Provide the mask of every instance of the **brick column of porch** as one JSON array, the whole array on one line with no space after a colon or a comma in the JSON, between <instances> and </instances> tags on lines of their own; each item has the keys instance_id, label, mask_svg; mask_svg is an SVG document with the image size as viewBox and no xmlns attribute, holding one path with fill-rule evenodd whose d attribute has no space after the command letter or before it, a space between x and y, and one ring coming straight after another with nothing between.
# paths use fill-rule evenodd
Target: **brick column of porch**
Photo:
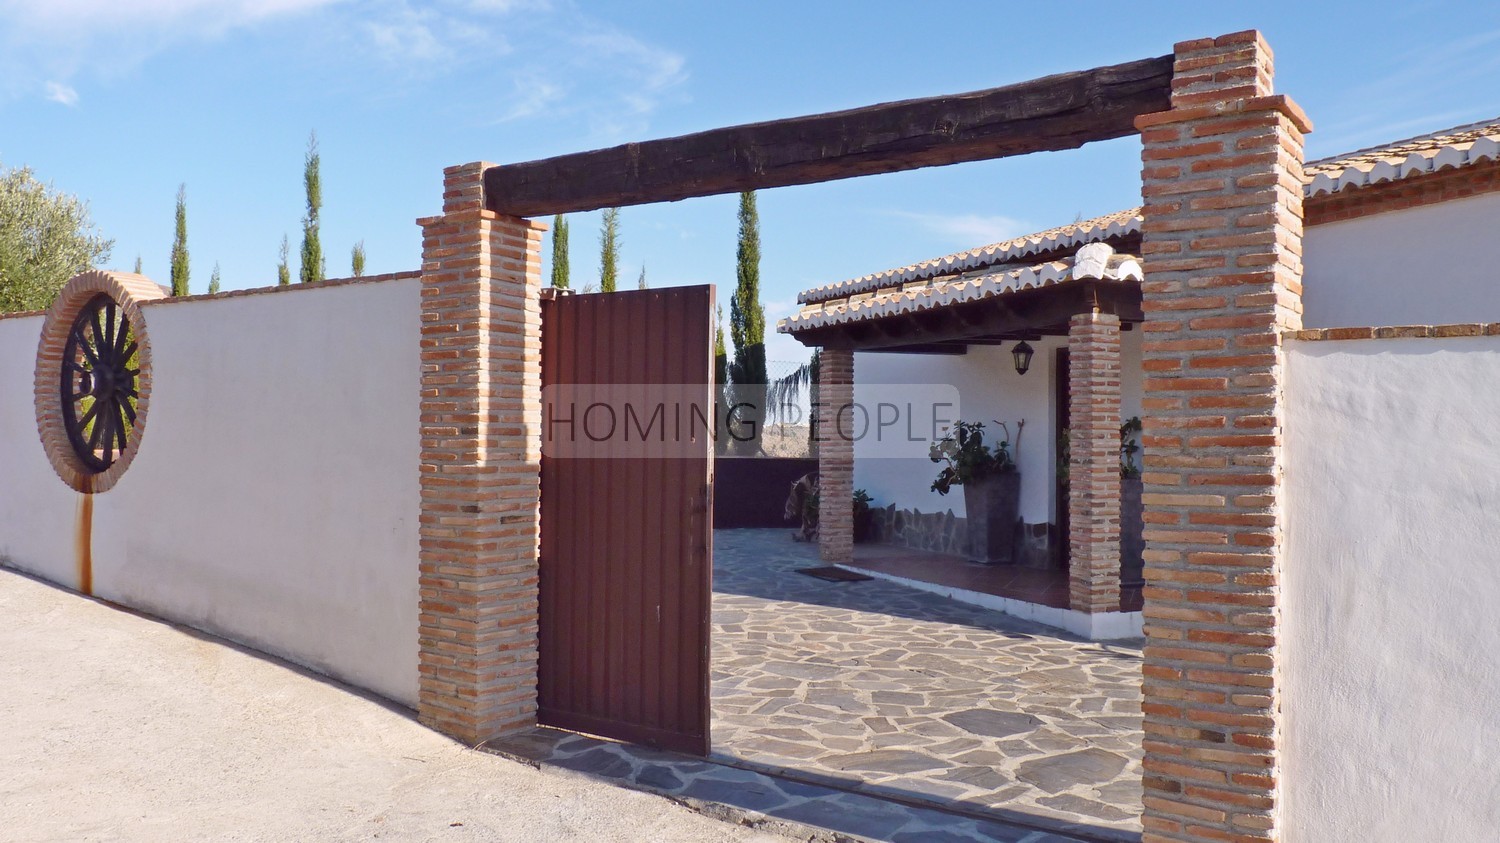
<instances>
[{"instance_id":1,"label":"brick column of porch","mask_svg":"<svg viewBox=\"0 0 1500 843\"><path fill-rule=\"evenodd\" d=\"M423 230L423 271L421 285L421 403L419 693L418 715L423 723L467 743L477 743L534 722L537 666L537 572L540 440L540 243L544 225L483 210L481 178L487 164L475 163L444 169L444 214L418 220Z\"/></svg>"},{"instance_id":2,"label":"brick column of porch","mask_svg":"<svg viewBox=\"0 0 1500 843\"><path fill-rule=\"evenodd\" d=\"M1176 44L1171 111L1138 118L1143 144L1145 307L1144 486L1145 530L1144 825L1146 841L1269 841L1279 839L1279 590L1284 520L1282 482L1283 383L1282 330L1300 327L1303 134L1312 127L1290 99L1272 95L1272 52L1254 31Z\"/></svg>"},{"instance_id":3,"label":"brick column of porch","mask_svg":"<svg viewBox=\"0 0 1500 843\"><path fill-rule=\"evenodd\" d=\"M1119 433L1121 418L1120 320L1116 315L1094 312L1072 316L1068 332L1069 362L1069 472L1068 479L1070 608L1089 613L1119 611L1120 527Z\"/></svg>"},{"instance_id":4,"label":"brick column of porch","mask_svg":"<svg viewBox=\"0 0 1500 843\"><path fill-rule=\"evenodd\" d=\"M819 471L819 552L823 560L835 563L853 562L853 508L852 504L854 455L852 428L854 422L848 410L853 404L854 362L853 351L824 348L820 354L817 418L817 436Z\"/></svg>"}]
</instances>

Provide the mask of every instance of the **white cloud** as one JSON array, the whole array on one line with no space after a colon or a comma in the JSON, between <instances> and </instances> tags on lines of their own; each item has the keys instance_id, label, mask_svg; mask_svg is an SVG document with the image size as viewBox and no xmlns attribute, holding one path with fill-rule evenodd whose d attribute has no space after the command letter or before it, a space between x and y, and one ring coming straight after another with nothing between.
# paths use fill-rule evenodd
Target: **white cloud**
<instances>
[{"instance_id":1,"label":"white cloud","mask_svg":"<svg viewBox=\"0 0 1500 843\"><path fill-rule=\"evenodd\" d=\"M476 11L503 14L519 11L541 12L550 10L554 5L549 0L467 0L467 6Z\"/></svg>"},{"instance_id":2,"label":"white cloud","mask_svg":"<svg viewBox=\"0 0 1500 843\"><path fill-rule=\"evenodd\" d=\"M504 112L493 122L502 123L525 119L539 114L557 105L565 93L563 86L534 73L527 72L519 75L513 80L515 96L508 104Z\"/></svg>"},{"instance_id":3,"label":"white cloud","mask_svg":"<svg viewBox=\"0 0 1500 843\"><path fill-rule=\"evenodd\" d=\"M650 44L588 15L571 4L537 0L368 0L355 10L352 6L331 16L343 22L337 34L348 43L347 53L371 53L385 64L396 84L428 84L443 76L462 73L494 80L487 102L474 102L472 111L493 125L535 119L576 121L588 127L582 142L599 146L639 138L662 103L675 94L686 79L685 59L679 53Z\"/></svg>"},{"instance_id":4,"label":"white cloud","mask_svg":"<svg viewBox=\"0 0 1500 843\"><path fill-rule=\"evenodd\" d=\"M405 0L397 0L375 7L367 5L360 10L357 18L381 57L392 62L405 65L414 62L428 66L461 63L465 56L480 55L491 57L509 52L509 46L501 33L461 14L431 5L413 5ZM410 67L415 71L430 69L426 67Z\"/></svg>"},{"instance_id":5,"label":"white cloud","mask_svg":"<svg viewBox=\"0 0 1500 843\"><path fill-rule=\"evenodd\" d=\"M52 83L70 88L76 76L85 72L106 75L127 71L151 56L178 43L221 36L230 30L331 5L342 0L97 0L0 0L0 80L0 95L16 96L37 90L43 80L51 80L43 89L55 100Z\"/></svg>"},{"instance_id":6,"label":"white cloud","mask_svg":"<svg viewBox=\"0 0 1500 843\"><path fill-rule=\"evenodd\" d=\"M313 10L342 0L131 0L0 0L0 19L13 36L24 32L27 36L69 42L124 31L169 39L185 35L213 35L263 20Z\"/></svg>"},{"instance_id":7,"label":"white cloud","mask_svg":"<svg viewBox=\"0 0 1500 843\"><path fill-rule=\"evenodd\" d=\"M961 248L973 248L1013 238L1033 231L1034 227L1026 221L1001 215L923 213L904 211L892 211L892 215L910 220L932 233L937 234Z\"/></svg>"},{"instance_id":8,"label":"white cloud","mask_svg":"<svg viewBox=\"0 0 1500 843\"><path fill-rule=\"evenodd\" d=\"M649 130L650 119L663 103L676 96L688 76L683 56L602 24L567 7L553 8L541 3L517 0L502 5L512 9L528 9L528 13L515 16L515 49L508 51L510 90L496 93L497 102L479 108L493 115L488 122L496 124L536 119L581 122L588 128L580 143L597 146L639 139ZM497 71L496 51L488 46L465 52L473 69L489 75ZM532 9L547 14L529 14Z\"/></svg>"},{"instance_id":9,"label":"white cloud","mask_svg":"<svg viewBox=\"0 0 1500 843\"><path fill-rule=\"evenodd\" d=\"M628 71L651 89L666 87L682 81L684 60L680 55L648 45L632 36L621 32L607 31L580 35L574 39L576 47L610 62L623 61Z\"/></svg>"},{"instance_id":10,"label":"white cloud","mask_svg":"<svg viewBox=\"0 0 1500 843\"><path fill-rule=\"evenodd\" d=\"M265 38L300 39L310 51L351 68L372 60L378 65L359 70L378 80L382 96L419 95L425 87L458 73L494 81L487 90L490 102L472 102L470 112L496 123L532 120L570 121L583 127L579 143L602 145L638 139L648 131L651 116L679 92L687 76L684 56L618 29L570 3L551 0L247 0L0 0L0 105L10 98L43 94L66 105L75 102L84 81L108 80L126 75L156 55L186 45L222 38L244 29L263 29Z\"/></svg>"},{"instance_id":11,"label":"white cloud","mask_svg":"<svg viewBox=\"0 0 1500 843\"><path fill-rule=\"evenodd\" d=\"M644 130L650 117L669 94L686 80L685 59L675 52L650 45L626 33L610 30L601 30L578 35L573 38L572 53L593 69L612 68L619 88L607 93L619 107L596 113L591 121L597 139L601 141L620 140Z\"/></svg>"},{"instance_id":12,"label":"white cloud","mask_svg":"<svg viewBox=\"0 0 1500 843\"><path fill-rule=\"evenodd\" d=\"M69 85L50 80L45 86L47 99L72 108L77 105L79 97L77 91Z\"/></svg>"}]
</instances>

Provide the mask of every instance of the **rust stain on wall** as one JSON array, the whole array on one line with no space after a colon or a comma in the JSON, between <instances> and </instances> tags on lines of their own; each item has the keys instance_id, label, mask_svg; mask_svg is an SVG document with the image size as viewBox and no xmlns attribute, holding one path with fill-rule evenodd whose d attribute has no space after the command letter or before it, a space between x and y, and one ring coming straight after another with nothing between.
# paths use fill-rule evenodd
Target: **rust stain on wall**
<instances>
[{"instance_id":1,"label":"rust stain on wall","mask_svg":"<svg viewBox=\"0 0 1500 843\"><path fill-rule=\"evenodd\" d=\"M75 541L75 549L78 571L78 590L85 595L92 595L92 529L93 495L89 493L79 495Z\"/></svg>"}]
</instances>

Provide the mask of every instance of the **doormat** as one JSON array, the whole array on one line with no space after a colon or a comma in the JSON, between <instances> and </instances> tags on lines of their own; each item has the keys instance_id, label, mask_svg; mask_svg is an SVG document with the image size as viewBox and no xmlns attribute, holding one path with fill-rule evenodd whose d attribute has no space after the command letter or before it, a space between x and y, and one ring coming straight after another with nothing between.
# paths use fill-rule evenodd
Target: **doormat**
<instances>
[{"instance_id":1,"label":"doormat","mask_svg":"<svg viewBox=\"0 0 1500 843\"><path fill-rule=\"evenodd\" d=\"M833 566L800 569L795 572L830 582L855 582L872 580L872 577Z\"/></svg>"}]
</instances>

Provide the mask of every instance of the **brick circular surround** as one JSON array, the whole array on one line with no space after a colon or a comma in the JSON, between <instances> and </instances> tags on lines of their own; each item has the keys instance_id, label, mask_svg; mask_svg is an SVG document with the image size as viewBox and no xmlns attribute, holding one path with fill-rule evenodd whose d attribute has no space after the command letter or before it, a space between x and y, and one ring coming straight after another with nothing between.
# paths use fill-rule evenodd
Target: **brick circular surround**
<instances>
[{"instance_id":1,"label":"brick circular surround","mask_svg":"<svg viewBox=\"0 0 1500 843\"><path fill-rule=\"evenodd\" d=\"M151 349L145 321L139 308L140 303L165 297L168 293L144 276L118 272L89 270L70 278L46 314L39 343L34 384L34 402L39 434L49 461L60 478L74 490L85 493L100 493L111 489L129 465L138 449L145 429L151 386ZM85 305L101 293L114 300L129 323L138 347L136 388L139 396L135 407L136 417L125 449L105 471L97 472L86 466L75 451L64 426L59 379L67 338L75 320Z\"/></svg>"}]
</instances>

